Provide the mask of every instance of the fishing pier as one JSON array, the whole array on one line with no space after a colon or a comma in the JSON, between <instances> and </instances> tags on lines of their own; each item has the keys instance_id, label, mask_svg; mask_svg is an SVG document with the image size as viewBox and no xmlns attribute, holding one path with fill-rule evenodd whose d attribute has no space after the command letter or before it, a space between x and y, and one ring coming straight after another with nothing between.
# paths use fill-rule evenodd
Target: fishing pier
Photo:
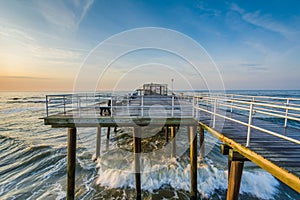
<instances>
[{"instance_id":1,"label":"fishing pier","mask_svg":"<svg viewBox=\"0 0 300 200\"><path fill-rule=\"evenodd\" d=\"M205 157L205 134L211 134L217 138L223 143L220 148L220 152L228 157L228 182L227 199L238 199L239 190L243 172L244 162L251 161L296 191L300 194L300 130L295 127L294 123L300 123L300 99L230 94L185 92L179 95L168 94L166 85L157 84L144 88L136 93L128 96L104 93L93 93L46 95L46 117L44 117L44 123L54 128L67 128L68 139L67 190L67 199L75 199L76 136L78 127L95 127L95 138L96 144L95 155L96 159L100 157L102 127L107 127L106 135L109 140L111 128L132 127L136 194L136 199L141 199L141 180L140 163L142 148L141 139L143 135L143 128L150 125L160 127L164 130L166 139L171 145L171 157L176 157L176 132L181 126L186 128L189 141L190 169L190 199L197 199L197 156Z\"/></svg>"}]
</instances>

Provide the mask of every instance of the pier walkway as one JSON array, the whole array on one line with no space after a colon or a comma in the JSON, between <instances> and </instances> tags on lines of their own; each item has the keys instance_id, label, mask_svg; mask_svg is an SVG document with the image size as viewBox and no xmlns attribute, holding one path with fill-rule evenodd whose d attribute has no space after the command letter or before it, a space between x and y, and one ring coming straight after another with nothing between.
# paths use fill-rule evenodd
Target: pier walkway
<instances>
[{"instance_id":1,"label":"pier walkway","mask_svg":"<svg viewBox=\"0 0 300 200\"><path fill-rule=\"evenodd\" d=\"M57 128L68 127L68 187L67 195L68 199L74 198L75 177L76 127L97 127L96 156L99 157L99 131L101 135L101 127L123 127L133 127L136 179L137 199L141 198L139 163L139 154L142 149L140 139L142 126L155 125L166 127L166 135L171 130L171 143L175 135L175 127L182 126L189 126L191 169L191 198L196 200L197 194L197 139L196 134L197 126L200 140L200 156L205 156L204 147L205 143L204 130L213 135L223 142L220 149L221 153L228 156L228 167L229 171L227 199L237 199L245 161L251 161L270 173L300 194L300 99L230 94L219 94L193 93L176 96L141 96L133 97L121 95L103 94L80 94L46 95L46 116L44 120L45 124ZM100 115L101 109L105 114ZM106 103L110 100L110 105Z\"/></svg>"}]
</instances>

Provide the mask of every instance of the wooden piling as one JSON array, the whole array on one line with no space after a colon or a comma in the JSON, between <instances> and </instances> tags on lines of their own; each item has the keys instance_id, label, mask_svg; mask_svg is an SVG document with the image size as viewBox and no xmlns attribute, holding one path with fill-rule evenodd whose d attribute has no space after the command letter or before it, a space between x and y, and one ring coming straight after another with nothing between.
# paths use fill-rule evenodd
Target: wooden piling
<instances>
[{"instance_id":1,"label":"wooden piling","mask_svg":"<svg viewBox=\"0 0 300 200\"><path fill-rule=\"evenodd\" d=\"M141 181L140 166L140 162L141 144L141 127L134 127L133 132L134 156L135 173L136 189L136 198L137 200L141 200Z\"/></svg>"},{"instance_id":2,"label":"wooden piling","mask_svg":"<svg viewBox=\"0 0 300 200\"><path fill-rule=\"evenodd\" d=\"M230 174L232 161L229 159L228 160L228 183L230 179Z\"/></svg>"},{"instance_id":3,"label":"wooden piling","mask_svg":"<svg viewBox=\"0 0 300 200\"><path fill-rule=\"evenodd\" d=\"M67 151L67 160L68 158L67 167L67 200L74 200L75 198L75 179L76 161L76 136L77 132L76 128L68 128L68 132Z\"/></svg>"},{"instance_id":4,"label":"wooden piling","mask_svg":"<svg viewBox=\"0 0 300 200\"><path fill-rule=\"evenodd\" d=\"M96 159L95 157L96 161L100 156L101 148L101 126L99 126L98 128L97 126L96 141Z\"/></svg>"},{"instance_id":5,"label":"wooden piling","mask_svg":"<svg viewBox=\"0 0 300 200\"><path fill-rule=\"evenodd\" d=\"M244 161L231 161L230 174L229 173L228 187L227 196L227 200L237 200L238 198L240 187L241 180L244 163Z\"/></svg>"},{"instance_id":6,"label":"wooden piling","mask_svg":"<svg viewBox=\"0 0 300 200\"><path fill-rule=\"evenodd\" d=\"M229 149L228 158L228 183L227 200L237 200L238 198L240 187L241 180L242 176L243 167L244 165L244 161L248 161L248 159L243 156L236 151L232 149Z\"/></svg>"},{"instance_id":7,"label":"wooden piling","mask_svg":"<svg viewBox=\"0 0 300 200\"><path fill-rule=\"evenodd\" d=\"M191 166L190 174L191 180L190 199L196 200L197 198L197 140L196 131L196 127L192 126L190 126L189 129L190 147L190 168Z\"/></svg>"},{"instance_id":8,"label":"wooden piling","mask_svg":"<svg viewBox=\"0 0 300 200\"><path fill-rule=\"evenodd\" d=\"M106 139L106 151L109 151L109 139Z\"/></svg>"},{"instance_id":9,"label":"wooden piling","mask_svg":"<svg viewBox=\"0 0 300 200\"><path fill-rule=\"evenodd\" d=\"M107 139L111 138L110 137L110 127L107 127Z\"/></svg>"},{"instance_id":10,"label":"wooden piling","mask_svg":"<svg viewBox=\"0 0 300 200\"><path fill-rule=\"evenodd\" d=\"M169 127L167 126L164 127L165 131L165 138L167 144L169 140Z\"/></svg>"},{"instance_id":11,"label":"wooden piling","mask_svg":"<svg viewBox=\"0 0 300 200\"><path fill-rule=\"evenodd\" d=\"M171 145L171 155L172 159L174 157L176 157L176 140L175 135L176 137L175 127L173 126L170 127L171 131L171 142L172 140Z\"/></svg>"},{"instance_id":12,"label":"wooden piling","mask_svg":"<svg viewBox=\"0 0 300 200\"><path fill-rule=\"evenodd\" d=\"M199 126L198 131L199 131L200 141L200 157L202 160L205 156L205 150L204 135L204 131L203 127Z\"/></svg>"}]
</instances>

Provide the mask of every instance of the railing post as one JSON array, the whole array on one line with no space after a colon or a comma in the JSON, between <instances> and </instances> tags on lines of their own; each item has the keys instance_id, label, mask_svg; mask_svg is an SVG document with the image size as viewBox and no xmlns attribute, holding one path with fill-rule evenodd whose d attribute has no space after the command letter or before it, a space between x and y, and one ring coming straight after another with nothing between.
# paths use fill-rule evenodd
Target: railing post
<instances>
[{"instance_id":1,"label":"railing post","mask_svg":"<svg viewBox=\"0 0 300 200\"><path fill-rule=\"evenodd\" d=\"M142 94L141 99L141 115L143 118L144 114L144 98Z\"/></svg>"},{"instance_id":2,"label":"railing post","mask_svg":"<svg viewBox=\"0 0 300 200\"><path fill-rule=\"evenodd\" d=\"M112 95L110 99L111 103L110 108L110 114L112 118L113 115L113 99Z\"/></svg>"},{"instance_id":3,"label":"railing post","mask_svg":"<svg viewBox=\"0 0 300 200\"><path fill-rule=\"evenodd\" d=\"M77 94L76 96L76 109L78 115L79 113L79 99ZM75 94L74 94L73 98L75 99L75 96L74 98Z\"/></svg>"},{"instance_id":4,"label":"railing post","mask_svg":"<svg viewBox=\"0 0 300 200\"><path fill-rule=\"evenodd\" d=\"M252 121L253 107L253 100L250 104L249 113L248 128L247 136L246 147L248 147L250 143L250 139L251 127Z\"/></svg>"},{"instance_id":5,"label":"railing post","mask_svg":"<svg viewBox=\"0 0 300 200\"><path fill-rule=\"evenodd\" d=\"M232 95L231 98L231 107L230 111L232 114L233 110L233 103L234 95Z\"/></svg>"},{"instance_id":6,"label":"railing post","mask_svg":"<svg viewBox=\"0 0 300 200\"><path fill-rule=\"evenodd\" d=\"M79 118L81 115L81 98L78 94L77 96L78 100L78 106Z\"/></svg>"},{"instance_id":7,"label":"railing post","mask_svg":"<svg viewBox=\"0 0 300 200\"><path fill-rule=\"evenodd\" d=\"M48 118L48 95L46 95L46 115Z\"/></svg>"},{"instance_id":8,"label":"railing post","mask_svg":"<svg viewBox=\"0 0 300 200\"><path fill-rule=\"evenodd\" d=\"M215 128L216 121L216 117L217 105L217 98L215 98L214 103L214 110L213 114L214 112L213 117L213 128Z\"/></svg>"},{"instance_id":9,"label":"railing post","mask_svg":"<svg viewBox=\"0 0 300 200\"><path fill-rule=\"evenodd\" d=\"M198 120L199 116L199 99L197 96L196 101L196 117Z\"/></svg>"},{"instance_id":10,"label":"railing post","mask_svg":"<svg viewBox=\"0 0 300 200\"><path fill-rule=\"evenodd\" d=\"M174 117L174 95L172 93L172 105L171 116Z\"/></svg>"},{"instance_id":11,"label":"railing post","mask_svg":"<svg viewBox=\"0 0 300 200\"><path fill-rule=\"evenodd\" d=\"M66 114L66 99L65 101L66 96L63 96L63 100L64 108L64 114Z\"/></svg>"},{"instance_id":12,"label":"railing post","mask_svg":"<svg viewBox=\"0 0 300 200\"><path fill-rule=\"evenodd\" d=\"M192 105L192 117L195 117L195 96L193 96L192 103L193 107Z\"/></svg>"},{"instance_id":13,"label":"railing post","mask_svg":"<svg viewBox=\"0 0 300 200\"><path fill-rule=\"evenodd\" d=\"M289 109L288 111L289 100L290 100L288 97L286 104L286 110L285 117L284 128L288 127L287 126L288 114Z\"/></svg>"}]
</instances>

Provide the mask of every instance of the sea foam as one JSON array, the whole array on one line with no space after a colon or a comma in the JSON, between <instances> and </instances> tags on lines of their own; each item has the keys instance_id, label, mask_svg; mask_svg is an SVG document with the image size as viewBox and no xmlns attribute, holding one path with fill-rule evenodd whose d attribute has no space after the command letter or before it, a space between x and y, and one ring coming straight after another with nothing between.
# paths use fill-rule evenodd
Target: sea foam
<instances>
[{"instance_id":1,"label":"sea foam","mask_svg":"<svg viewBox=\"0 0 300 200\"><path fill-rule=\"evenodd\" d=\"M178 158L162 159L160 163L153 162L146 156L141 158L141 184L142 190L152 192L161 188L166 185L178 190L190 191L190 166L188 160L183 160ZM116 154L110 158L106 159L107 154L98 160L98 172L99 176L96 182L99 185L111 188L135 188L134 163L132 153L131 157L122 155L123 160L116 159ZM273 199L276 193L279 182L272 176L263 170L257 169L249 171L246 168L243 173L240 193L248 193L251 195L261 199ZM227 179L228 171L223 169L219 169L213 165L212 161L206 158L204 163L198 164L197 173L197 182L198 192L204 197L209 198L216 190L223 191L227 190Z\"/></svg>"}]
</instances>

